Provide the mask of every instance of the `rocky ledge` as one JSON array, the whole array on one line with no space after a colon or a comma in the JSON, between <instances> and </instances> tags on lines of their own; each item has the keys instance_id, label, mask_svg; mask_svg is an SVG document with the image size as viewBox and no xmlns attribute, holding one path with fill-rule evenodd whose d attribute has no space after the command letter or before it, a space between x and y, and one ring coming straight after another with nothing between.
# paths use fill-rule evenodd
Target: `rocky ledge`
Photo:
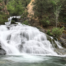
<instances>
[{"instance_id":1,"label":"rocky ledge","mask_svg":"<svg viewBox=\"0 0 66 66\"><path fill-rule=\"evenodd\" d=\"M59 41L61 42L62 46L66 48L66 34L63 33L62 36L61 36Z\"/></svg>"},{"instance_id":2,"label":"rocky ledge","mask_svg":"<svg viewBox=\"0 0 66 66\"><path fill-rule=\"evenodd\" d=\"M1 45L0 48L0 55L5 55L6 54L5 50L1 48Z\"/></svg>"}]
</instances>

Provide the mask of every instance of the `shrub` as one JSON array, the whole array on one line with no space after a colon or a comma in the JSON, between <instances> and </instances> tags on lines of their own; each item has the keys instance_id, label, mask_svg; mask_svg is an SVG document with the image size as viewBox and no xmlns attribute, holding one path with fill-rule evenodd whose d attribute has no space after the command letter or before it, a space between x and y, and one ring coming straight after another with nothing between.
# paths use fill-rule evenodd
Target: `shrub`
<instances>
[{"instance_id":1,"label":"shrub","mask_svg":"<svg viewBox=\"0 0 66 66\"><path fill-rule=\"evenodd\" d=\"M27 17L28 13L27 11L24 11L21 17L21 19L25 19Z\"/></svg>"},{"instance_id":2,"label":"shrub","mask_svg":"<svg viewBox=\"0 0 66 66\"><path fill-rule=\"evenodd\" d=\"M5 6L0 6L0 10L2 10L4 7Z\"/></svg>"},{"instance_id":3,"label":"shrub","mask_svg":"<svg viewBox=\"0 0 66 66\"><path fill-rule=\"evenodd\" d=\"M15 0L17 1L14 0L10 0L12 1L9 1L7 5L7 9L10 13L10 15L19 15L23 14L24 10L24 8L20 0Z\"/></svg>"},{"instance_id":4,"label":"shrub","mask_svg":"<svg viewBox=\"0 0 66 66\"><path fill-rule=\"evenodd\" d=\"M29 12L25 11L24 12L21 17L20 19L20 23L21 22L25 24L28 24L29 18L27 17L28 13Z\"/></svg>"},{"instance_id":5,"label":"shrub","mask_svg":"<svg viewBox=\"0 0 66 66\"><path fill-rule=\"evenodd\" d=\"M52 31L52 35L57 38L59 38L62 34L64 28L53 28Z\"/></svg>"},{"instance_id":6,"label":"shrub","mask_svg":"<svg viewBox=\"0 0 66 66\"><path fill-rule=\"evenodd\" d=\"M24 12L27 6L31 0L9 0L7 4L7 10L8 10L10 15L14 16L15 15L23 15Z\"/></svg>"},{"instance_id":7,"label":"shrub","mask_svg":"<svg viewBox=\"0 0 66 66\"><path fill-rule=\"evenodd\" d=\"M46 30L48 31L46 33L51 36L52 36L52 34L50 30Z\"/></svg>"},{"instance_id":8,"label":"shrub","mask_svg":"<svg viewBox=\"0 0 66 66\"><path fill-rule=\"evenodd\" d=\"M40 20L40 23L45 27L49 26L50 24L50 22L48 18L42 18L44 19Z\"/></svg>"},{"instance_id":9,"label":"shrub","mask_svg":"<svg viewBox=\"0 0 66 66\"><path fill-rule=\"evenodd\" d=\"M0 24L6 24L4 23L8 21L7 16L6 14L2 15L4 14L1 15L0 13Z\"/></svg>"},{"instance_id":10,"label":"shrub","mask_svg":"<svg viewBox=\"0 0 66 66\"><path fill-rule=\"evenodd\" d=\"M13 20L12 19L11 24L15 24L15 20Z\"/></svg>"},{"instance_id":11,"label":"shrub","mask_svg":"<svg viewBox=\"0 0 66 66\"><path fill-rule=\"evenodd\" d=\"M30 25L28 21L26 19L23 23L23 24L28 25Z\"/></svg>"},{"instance_id":12,"label":"shrub","mask_svg":"<svg viewBox=\"0 0 66 66\"><path fill-rule=\"evenodd\" d=\"M2 1L3 0L0 0L0 4Z\"/></svg>"}]
</instances>

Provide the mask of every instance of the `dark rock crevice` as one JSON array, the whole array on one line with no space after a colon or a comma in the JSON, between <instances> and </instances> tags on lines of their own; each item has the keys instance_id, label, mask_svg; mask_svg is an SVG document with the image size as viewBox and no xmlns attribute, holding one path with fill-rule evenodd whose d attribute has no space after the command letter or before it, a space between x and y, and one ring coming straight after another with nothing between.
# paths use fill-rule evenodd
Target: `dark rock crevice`
<instances>
[{"instance_id":1,"label":"dark rock crevice","mask_svg":"<svg viewBox=\"0 0 66 66\"><path fill-rule=\"evenodd\" d=\"M6 55L6 51L1 47L1 44L0 46L0 55Z\"/></svg>"}]
</instances>

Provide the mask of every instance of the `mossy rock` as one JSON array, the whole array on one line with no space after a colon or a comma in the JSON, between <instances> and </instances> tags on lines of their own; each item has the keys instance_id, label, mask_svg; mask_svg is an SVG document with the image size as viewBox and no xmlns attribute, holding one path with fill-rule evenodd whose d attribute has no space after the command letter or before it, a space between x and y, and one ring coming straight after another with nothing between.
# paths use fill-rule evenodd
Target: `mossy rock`
<instances>
[{"instance_id":1,"label":"mossy rock","mask_svg":"<svg viewBox=\"0 0 66 66\"><path fill-rule=\"evenodd\" d=\"M14 19L13 21L12 19L11 24L16 24Z\"/></svg>"},{"instance_id":2,"label":"mossy rock","mask_svg":"<svg viewBox=\"0 0 66 66\"><path fill-rule=\"evenodd\" d=\"M53 39L49 36L47 34L47 41L48 39L54 48L58 48L58 47L54 39Z\"/></svg>"}]
</instances>

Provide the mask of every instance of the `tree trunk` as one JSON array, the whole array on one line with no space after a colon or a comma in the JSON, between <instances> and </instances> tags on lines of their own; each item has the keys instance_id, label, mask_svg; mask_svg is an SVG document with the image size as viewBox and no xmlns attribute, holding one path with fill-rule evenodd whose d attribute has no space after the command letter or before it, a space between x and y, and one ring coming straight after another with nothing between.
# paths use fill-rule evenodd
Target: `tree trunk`
<instances>
[{"instance_id":1,"label":"tree trunk","mask_svg":"<svg viewBox=\"0 0 66 66\"><path fill-rule=\"evenodd\" d=\"M9 0L4 0L5 5L7 5L8 1Z\"/></svg>"}]
</instances>

